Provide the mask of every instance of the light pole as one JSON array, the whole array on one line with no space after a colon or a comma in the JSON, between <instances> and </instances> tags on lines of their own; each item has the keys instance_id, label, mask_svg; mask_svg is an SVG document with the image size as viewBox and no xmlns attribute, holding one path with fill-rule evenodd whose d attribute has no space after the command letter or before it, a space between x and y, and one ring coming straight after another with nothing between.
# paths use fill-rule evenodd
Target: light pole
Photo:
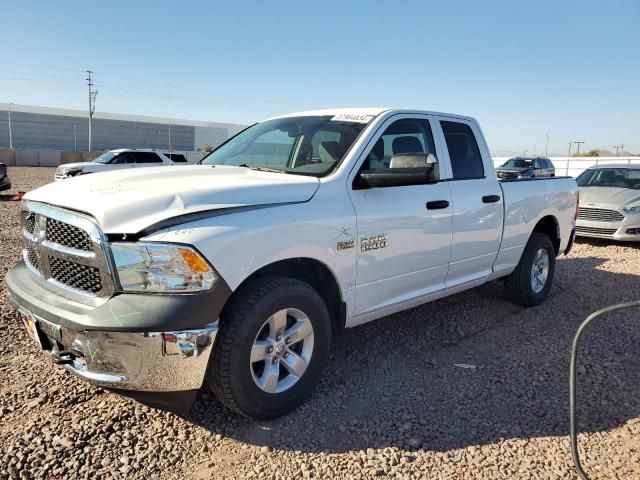
<instances>
[{"instance_id":1,"label":"light pole","mask_svg":"<svg viewBox=\"0 0 640 480\"><path fill-rule=\"evenodd\" d=\"M159 145L160 133L160 129L157 129L157 150L159 150Z\"/></svg>"},{"instance_id":2,"label":"light pole","mask_svg":"<svg viewBox=\"0 0 640 480\"><path fill-rule=\"evenodd\" d=\"M549 158L548 157L548 151L549 137L549 133L548 131L545 135L546 139L545 148L545 157Z\"/></svg>"},{"instance_id":3,"label":"light pole","mask_svg":"<svg viewBox=\"0 0 640 480\"><path fill-rule=\"evenodd\" d=\"M12 103L9 104L8 114L8 118L9 136L9 148L13 150L12 133L11 114L12 107Z\"/></svg>"},{"instance_id":4,"label":"light pole","mask_svg":"<svg viewBox=\"0 0 640 480\"><path fill-rule=\"evenodd\" d=\"M94 84L91 76L93 72L88 70L87 71L88 76L87 79L88 90L89 108L89 119L88 142L88 150L91 151L92 149L92 118L95 111L95 104L96 98L98 91L93 89Z\"/></svg>"},{"instance_id":5,"label":"light pole","mask_svg":"<svg viewBox=\"0 0 640 480\"><path fill-rule=\"evenodd\" d=\"M73 124L74 130L74 151L77 151L77 124Z\"/></svg>"}]
</instances>

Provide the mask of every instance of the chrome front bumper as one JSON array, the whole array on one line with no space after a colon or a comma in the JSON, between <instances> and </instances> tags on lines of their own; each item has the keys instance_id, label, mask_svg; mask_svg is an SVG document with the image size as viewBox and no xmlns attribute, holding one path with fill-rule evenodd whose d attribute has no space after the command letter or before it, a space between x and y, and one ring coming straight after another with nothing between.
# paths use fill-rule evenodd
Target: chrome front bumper
<instances>
[{"instance_id":1,"label":"chrome front bumper","mask_svg":"<svg viewBox=\"0 0 640 480\"><path fill-rule=\"evenodd\" d=\"M202 294L184 295L117 294L97 306L89 306L57 295L36 279L22 261L5 276L9 298L16 308L30 334L52 361L91 383L108 388L147 392L178 392L198 389L202 386L218 329L218 315L231 292L223 279L210 291Z\"/></svg>"},{"instance_id":2,"label":"chrome front bumper","mask_svg":"<svg viewBox=\"0 0 640 480\"><path fill-rule=\"evenodd\" d=\"M28 332L40 347L57 363L76 375L94 384L109 388L140 391L169 392L199 389L202 385L210 356L218 329L217 322L199 329L161 332L124 332L92 331L74 331L51 322L16 304L17 310Z\"/></svg>"}]
</instances>

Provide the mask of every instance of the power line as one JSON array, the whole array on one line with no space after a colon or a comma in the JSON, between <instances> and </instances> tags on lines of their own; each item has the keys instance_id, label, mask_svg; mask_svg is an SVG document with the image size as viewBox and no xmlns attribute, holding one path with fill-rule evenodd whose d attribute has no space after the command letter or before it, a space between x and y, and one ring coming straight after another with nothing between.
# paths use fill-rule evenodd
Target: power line
<instances>
[{"instance_id":1,"label":"power line","mask_svg":"<svg viewBox=\"0 0 640 480\"><path fill-rule=\"evenodd\" d=\"M163 89L170 87L174 92L176 90L195 94L212 96L212 90L206 90L159 82L124 76L102 71L92 71L92 73L100 75L102 77L110 77L124 80L127 84L145 85L154 85ZM261 98L250 97L224 93L218 91L217 95L227 98L233 98L243 100L254 103L257 102L261 103L300 108L314 108L314 106L290 102L285 102L277 100L269 100ZM40 69L46 69L80 73L82 69L60 67L56 67L45 65L39 65L26 63L0 62L1 64ZM17 73L23 75L39 75L54 76L54 74L39 72L16 72L4 71L8 73ZM63 77L61 78L69 79L73 77Z\"/></svg>"}]
</instances>

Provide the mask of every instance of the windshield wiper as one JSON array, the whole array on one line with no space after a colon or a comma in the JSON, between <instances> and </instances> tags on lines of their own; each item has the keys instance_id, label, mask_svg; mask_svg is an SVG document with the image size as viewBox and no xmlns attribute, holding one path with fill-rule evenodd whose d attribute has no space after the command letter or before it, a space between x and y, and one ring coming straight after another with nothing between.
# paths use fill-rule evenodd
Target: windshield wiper
<instances>
[{"instance_id":1,"label":"windshield wiper","mask_svg":"<svg viewBox=\"0 0 640 480\"><path fill-rule=\"evenodd\" d=\"M244 163L237 166L242 167L243 167L258 171L270 172L275 173L284 173L284 171L279 169L277 169L261 166L250 164Z\"/></svg>"}]
</instances>

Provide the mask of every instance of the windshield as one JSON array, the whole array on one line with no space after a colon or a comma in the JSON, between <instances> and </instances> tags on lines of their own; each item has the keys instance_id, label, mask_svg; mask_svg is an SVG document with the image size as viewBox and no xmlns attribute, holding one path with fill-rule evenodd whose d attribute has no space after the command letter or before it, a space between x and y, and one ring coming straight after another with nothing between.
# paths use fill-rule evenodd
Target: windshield
<instances>
[{"instance_id":1,"label":"windshield","mask_svg":"<svg viewBox=\"0 0 640 480\"><path fill-rule=\"evenodd\" d=\"M243 131L203 159L201 164L246 166L259 168L272 169L286 173L309 175L320 177L330 173L340 161L373 116L352 115L309 116L289 117L271 120L256 124Z\"/></svg>"},{"instance_id":2,"label":"windshield","mask_svg":"<svg viewBox=\"0 0 640 480\"><path fill-rule=\"evenodd\" d=\"M640 168L636 169L632 168L603 168L599 169L590 169L586 170L576 178L578 186L583 187L612 187L625 188L640 189Z\"/></svg>"},{"instance_id":3,"label":"windshield","mask_svg":"<svg viewBox=\"0 0 640 480\"><path fill-rule=\"evenodd\" d=\"M93 160L93 162L104 164L108 163L112 158L116 156L115 154L109 151L108 151Z\"/></svg>"},{"instance_id":4,"label":"windshield","mask_svg":"<svg viewBox=\"0 0 640 480\"><path fill-rule=\"evenodd\" d=\"M510 159L501 166L504 168L533 168L533 160L527 159L513 158Z\"/></svg>"}]
</instances>

